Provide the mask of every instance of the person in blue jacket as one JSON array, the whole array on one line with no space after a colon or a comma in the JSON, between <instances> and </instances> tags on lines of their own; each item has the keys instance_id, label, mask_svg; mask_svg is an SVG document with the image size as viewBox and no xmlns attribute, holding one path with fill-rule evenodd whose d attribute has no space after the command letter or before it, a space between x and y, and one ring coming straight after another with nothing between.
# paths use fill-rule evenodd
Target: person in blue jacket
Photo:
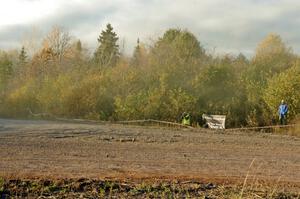
<instances>
[{"instance_id":1,"label":"person in blue jacket","mask_svg":"<svg viewBox=\"0 0 300 199\"><path fill-rule=\"evenodd\" d=\"M281 125L283 125L287 124L287 120L288 106L285 102L286 101L282 100L280 105L279 106L278 112L279 114L279 120Z\"/></svg>"}]
</instances>

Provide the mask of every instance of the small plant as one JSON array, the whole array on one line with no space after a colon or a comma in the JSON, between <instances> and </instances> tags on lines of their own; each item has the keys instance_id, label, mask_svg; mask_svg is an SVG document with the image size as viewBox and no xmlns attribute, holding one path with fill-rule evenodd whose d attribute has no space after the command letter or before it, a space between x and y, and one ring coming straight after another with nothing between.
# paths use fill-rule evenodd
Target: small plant
<instances>
[{"instance_id":1,"label":"small plant","mask_svg":"<svg viewBox=\"0 0 300 199\"><path fill-rule=\"evenodd\" d=\"M49 188L50 192L54 192L58 190L60 188L54 183L50 185Z\"/></svg>"},{"instance_id":2,"label":"small plant","mask_svg":"<svg viewBox=\"0 0 300 199\"><path fill-rule=\"evenodd\" d=\"M187 188L185 191L185 197L187 198L191 198L190 195L189 190Z\"/></svg>"},{"instance_id":3,"label":"small plant","mask_svg":"<svg viewBox=\"0 0 300 199\"><path fill-rule=\"evenodd\" d=\"M99 195L102 199L104 197L106 192L105 189L106 188L100 187L99 190Z\"/></svg>"},{"instance_id":4,"label":"small plant","mask_svg":"<svg viewBox=\"0 0 300 199\"><path fill-rule=\"evenodd\" d=\"M143 183L138 186L138 188L140 191L141 192L151 193L153 189L153 187L149 184L147 184L143 182Z\"/></svg>"},{"instance_id":5,"label":"small plant","mask_svg":"<svg viewBox=\"0 0 300 199\"><path fill-rule=\"evenodd\" d=\"M99 190L99 194L105 196L105 193L108 192L109 192L109 197L111 197L113 193L114 189L116 189L117 185L116 183L108 181L105 181L103 187L100 187Z\"/></svg>"},{"instance_id":6,"label":"small plant","mask_svg":"<svg viewBox=\"0 0 300 199\"><path fill-rule=\"evenodd\" d=\"M34 192L38 191L40 189L40 185L36 182L32 182L30 186L31 191Z\"/></svg>"},{"instance_id":7,"label":"small plant","mask_svg":"<svg viewBox=\"0 0 300 199\"><path fill-rule=\"evenodd\" d=\"M59 191L62 193L67 193L67 191L68 191L66 187L64 187Z\"/></svg>"},{"instance_id":8,"label":"small plant","mask_svg":"<svg viewBox=\"0 0 300 199\"><path fill-rule=\"evenodd\" d=\"M5 180L2 178L0 178L0 192L1 194L4 190Z\"/></svg>"},{"instance_id":9,"label":"small plant","mask_svg":"<svg viewBox=\"0 0 300 199\"><path fill-rule=\"evenodd\" d=\"M130 190L130 194L134 196L140 194L141 192L140 188L141 187L138 186L134 187L134 188Z\"/></svg>"},{"instance_id":10,"label":"small plant","mask_svg":"<svg viewBox=\"0 0 300 199\"><path fill-rule=\"evenodd\" d=\"M162 194L163 198L174 198L172 196L172 192L169 185L167 184L162 184Z\"/></svg>"}]
</instances>

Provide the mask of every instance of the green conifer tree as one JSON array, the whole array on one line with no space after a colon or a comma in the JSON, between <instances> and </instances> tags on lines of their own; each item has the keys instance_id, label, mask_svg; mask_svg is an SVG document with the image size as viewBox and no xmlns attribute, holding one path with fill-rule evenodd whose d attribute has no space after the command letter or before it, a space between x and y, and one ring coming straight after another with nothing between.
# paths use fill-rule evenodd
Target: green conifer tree
<instances>
[{"instance_id":1,"label":"green conifer tree","mask_svg":"<svg viewBox=\"0 0 300 199\"><path fill-rule=\"evenodd\" d=\"M106 29L105 31L102 31L98 39L99 45L99 46L94 54L94 57L96 64L102 68L111 67L115 66L120 56L119 47L117 43L118 39L117 35L114 31L113 33L113 28L111 24L107 24Z\"/></svg>"},{"instance_id":2,"label":"green conifer tree","mask_svg":"<svg viewBox=\"0 0 300 199\"><path fill-rule=\"evenodd\" d=\"M25 52L25 47L23 46L19 55L19 63L20 65L24 65L26 63L27 55L26 50Z\"/></svg>"},{"instance_id":3,"label":"green conifer tree","mask_svg":"<svg viewBox=\"0 0 300 199\"><path fill-rule=\"evenodd\" d=\"M83 51L82 50L82 44L80 40L79 39L76 43L76 50L79 52Z\"/></svg>"},{"instance_id":4,"label":"green conifer tree","mask_svg":"<svg viewBox=\"0 0 300 199\"><path fill-rule=\"evenodd\" d=\"M134 66L139 66L141 63L141 55L142 57L141 52L140 41L141 40L137 39L137 44L134 50L133 56L131 60L131 65Z\"/></svg>"}]
</instances>

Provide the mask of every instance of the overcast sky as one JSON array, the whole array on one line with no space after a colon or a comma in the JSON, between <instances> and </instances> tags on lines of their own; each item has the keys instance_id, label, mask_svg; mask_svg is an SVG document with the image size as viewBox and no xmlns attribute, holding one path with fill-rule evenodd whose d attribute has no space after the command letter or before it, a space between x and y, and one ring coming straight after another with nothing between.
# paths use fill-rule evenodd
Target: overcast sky
<instances>
[{"instance_id":1,"label":"overcast sky","mask_svg":"<svg viewBox=\"0 0 300 199\"><path fill-rule=\"evenodd\" d=\"M187 29L193 33L207 50L219 53L228 53L235 54L242 52L248 56L252 55L258 42L262 40L268 33L278 33L289 46L293 47L295 52L300 53L300 0L294 0L172 0L0 0L0 49L20 48L23 38L30 33L33 28L38 29L44 34L55 25L64 26L75 38L79 38L92 52L96 48L98 35L108 22L112 24L121 41L125 42L125 49L127 53L131 52L138 38L147 43L160 36L169 28L178 28Z\"/></svg>"}]
</instances>

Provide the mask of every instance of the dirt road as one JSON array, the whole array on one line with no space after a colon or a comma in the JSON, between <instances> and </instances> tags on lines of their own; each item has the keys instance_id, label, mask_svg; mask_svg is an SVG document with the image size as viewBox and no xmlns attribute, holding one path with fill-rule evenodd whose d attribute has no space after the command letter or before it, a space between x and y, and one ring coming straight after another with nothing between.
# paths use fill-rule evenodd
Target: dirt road
<instances>
[{"instance_id":1,"label":"dirt road","mask_svg":"<svg viewBox=\"0 0 300 199\"><path fill-rule=\"evenodd\" d=\"M254 132L228 132L196 131L185 129L177 130L157 128L114 125L79 124L44 121L0 120L0 175L16 177L21 176L37 177L72 178L82 177L91 178L175 178L200 179L212 181L237 181L242 182L249 170L249 178L273 182L280 182L300 187L300 138ZM250 169L249 168L252 161L254 161Z\"/></svg>"}]
</instances>

